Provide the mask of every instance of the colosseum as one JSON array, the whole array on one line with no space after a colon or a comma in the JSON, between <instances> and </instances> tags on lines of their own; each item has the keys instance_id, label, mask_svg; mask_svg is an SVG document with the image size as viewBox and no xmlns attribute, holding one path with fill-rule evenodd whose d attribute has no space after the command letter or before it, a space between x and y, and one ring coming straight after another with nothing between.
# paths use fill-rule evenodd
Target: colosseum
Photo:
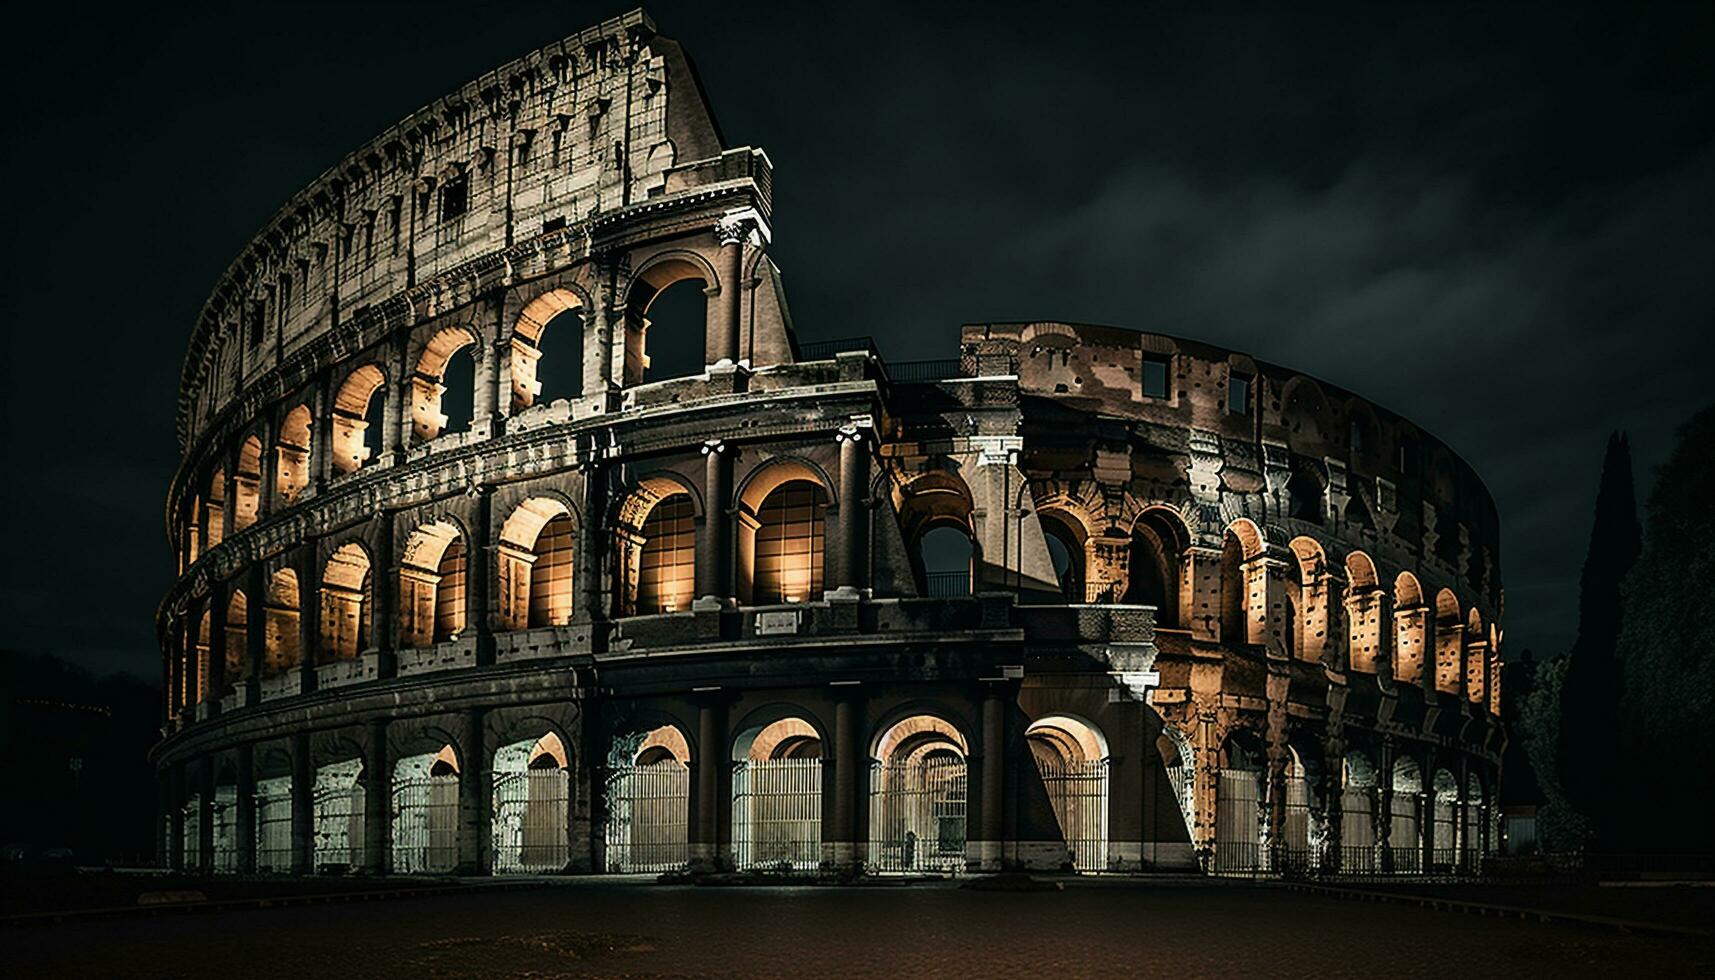
<instances>
[{"instance_id":1,"label":"colosseum","mask_svg":"<svg viewBox=\"0 0 1715 980\"><path fill-rule=\"evenodd\" d=\"M1240 353L1155 333L1054 322L967 324L942 361L888 362L868 339L801 339L771 253L771 159L759 148L726 145L686 54L639 10L603 23L490 72L391 127L296 194L251 240L213 288L189 341L177 417L182 456L165 509L180 572L157 617L168 697L157 765L162 862L199 873L358 874L769 872L836 877L1000 871L1411 874L1470 872L1496 846L1500 727L1498 516L1480 478L1444 444L1362 397Z\"/></svg>"}]
</instances>

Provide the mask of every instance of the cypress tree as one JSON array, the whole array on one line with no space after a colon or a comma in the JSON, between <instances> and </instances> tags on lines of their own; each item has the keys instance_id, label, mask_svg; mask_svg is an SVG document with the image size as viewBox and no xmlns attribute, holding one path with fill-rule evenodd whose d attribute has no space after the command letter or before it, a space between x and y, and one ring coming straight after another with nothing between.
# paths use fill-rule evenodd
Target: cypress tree
<instances>
[{"instance_id":1,"label":"cypress tree","mask_svg":"<svg viewBox=\"0 0 1715 980\"><path fill-rule=\"evenodd\" d=\"M1641 551L1641 530L1637 516L1631 455L1625 434L1611 434L1606 449L1587 554L1581 575L1578 634L1570 653L1561 699L1560 741L1557 762L1559 780L1571 805L1591 822L1597 850L1612 850L1621 843L1619 814L1626 805L1619 765L1620 713L1623 679L1616 652L1623 619L1622 583Z\"/></svg>"}]
</instances>

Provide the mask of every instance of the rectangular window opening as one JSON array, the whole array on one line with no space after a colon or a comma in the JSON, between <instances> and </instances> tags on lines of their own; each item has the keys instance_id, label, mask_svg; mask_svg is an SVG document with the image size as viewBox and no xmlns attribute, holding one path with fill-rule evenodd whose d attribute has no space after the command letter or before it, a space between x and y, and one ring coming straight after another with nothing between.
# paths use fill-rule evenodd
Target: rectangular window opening
<instances>
[{"instance_id":1,"label":"rectangular window opening","mask_svg":"<svg viewBox=\"0 0 1715 980\"><path fill-rule=\"evenodd\" d=\"M1142 392L1145 397L1165 399L1170 398L1170 362L1168 358L1145 355L1142 362Z\"/></svg>"}]
</instances>

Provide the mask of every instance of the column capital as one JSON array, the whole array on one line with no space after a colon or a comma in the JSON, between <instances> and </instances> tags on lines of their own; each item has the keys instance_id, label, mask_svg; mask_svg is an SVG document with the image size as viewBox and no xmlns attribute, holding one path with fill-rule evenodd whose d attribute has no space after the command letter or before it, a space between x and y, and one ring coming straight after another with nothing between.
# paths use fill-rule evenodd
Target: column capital
<instances>
[{"instance_id":1,"label":"column capital","mask_svg":"<svg viewBox=\"0 0 1715 980\"><path fill-rule=\"evenodd\" d=\"M703 441L700 451L702 455L718 455L724 453L728 447L724 440L717 438Z\"/></svg>"},{"instance_id":2,"label":"column capital","mask_svg":"<svg viewBox=\"0 0 1715 980\"><path fill-rule=\"evenodd\" d=\"M771 240L771 232L766 221L756 208L742 208L726 212L715 224L715 235L722 246L744 243L756 247L768 244Z\"/></svg>"}]
</instances>

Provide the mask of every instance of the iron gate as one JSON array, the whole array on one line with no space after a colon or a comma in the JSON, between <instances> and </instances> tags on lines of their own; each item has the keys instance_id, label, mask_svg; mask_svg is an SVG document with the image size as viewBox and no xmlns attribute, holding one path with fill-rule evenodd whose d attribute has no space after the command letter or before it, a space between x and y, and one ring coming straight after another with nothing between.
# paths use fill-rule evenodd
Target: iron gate
<instances>
[{"instance_id":1,"label":"iron gate","mask_svg":"<svg viewBox=\"0 0 1715 980\"><path fill-rule=\"evenodd\" d=\"M1389 849L1393 873L1412 874L1420 873L1422 864L1422 842L1419 829L1420 798L1414 793L1395 792L1392 796L1389 841Z\"/></svg>"},{"instance_id":2,"label":"iron gate","mask_svg":"<svg viewBox=\"0 0 1715 980\"><path fill-rule=\"evenodd\" d=\"M313 798L314 828L312 864L318 873L339 873L363 866L365 831L365 790L361 784L351 783L346 785L317 785Z\"/></svg>"},{"instance_id":3,"label":"iron gate","mask_svg":"<svg viewBox=\"0 0 1715 980\"><path fill-rule=\"evenodd\" d=\"M1225 873L1247 873L1261 870L1259 807L1259 789L1262 773L1256 770L1222 769L1217 772L1215 871Z\"/></svg>"},{"instance_id":4,"label":"iron gate","mask_svg":"<svg viewBox=\"0 0 1715 980\"><path fill-rule=\"evenodd\" d=\"M182 819L182 829L181 852L179 856L180 866L187 871L200 871L201 853L200 848L201 832L199 815L200 811L200 798L194 795L181 807Z\"/></svg>"},{"instance_id":5,"label":"iron gate","mask_svg":"<svg viewBox=\"0 0 1715 980\"><path fill-rule=\"evenodd\" d=\"M870 824L871 846L868 860L872 869L883 872L939 871L956 873L964 870L967 832L967 762L961 757L935 757L912 762L872 763Z\"/></svg>"},{"instance_id":6,"label":"iron gate","mask_svg":"<svg viewBox=\"0 0 1715 980\"><path fill-rule=\"evenodd\" d=\"M1458 826L1455 800L1438 797L1433 798L1432 827L1432 857L1431 870L1440 874L1454 869L1458 860L1457 832Z\"/></svg>"},{"instance_id":7,"label":"iron gate","mask_svg":"<svg viewBox=\"0 0 1715 980\"><path fill-rule=\"evenodd\" d=\"M1483 825L1485 806L1478 802L1467 802L1463 846L1467 871L1476 872L1481 871L1483 859L1481 829Z\"/></svg>"},{"instance_id":8,"label":"iron gate","mask_svg":"<svg viewBox=\"0 0 1715 980\"><path fill-rule=\"evenodd\" d=\"M1347 787L1342 796L1341 827L1341 872L1355 874L1373 873L1377 870L1371 789L1367 787Z\"/></svg>"},{"instance_id":9,"label":"iron gate","mask_svg":"<svg viewBox=\"0 0 1715 980\"><path fill-rule=\"evenodd\" d=\"M285 873L291 870L292 847L291 826L291 786L289 778L260 781L255 796L256 818L256 840L255 863L257 872Z\"/></svg>"},{"instance_id":10,"label":"iron gate","mask_svg":"<svg viewBox=\"0 0 1715 980\"><path fill-rule=\"evenodd\" d=\"M493 826L494 868L495 872L557 872L564 869L568 860L567 818L569 805L569 775L564 769L552 768L494 774Z\"/></svg>"},{"instance_id":11,"label":"iron gate","mask_svg":"<svg viewBox=\"0 0 1715 980\"><path fill-rule=\"evenodd\" d=\"M429 775L396 778L393 788L392 829L393 871L397 873L447 873L455 869L458 860L457 843L459 781L457 775Z\"/></svg>"},{"instance_id":12,"label":"iron gate","mask_svg":"<svg viewBox=\"0 0 1715 980\"><path fill-rule=\"evenodd\" d=\"M1106 828L1108 783L1108 761L1104 759L1084 762L1061 763L1038 758L1037 767L1045 790L1071 857L1074 869L1082 871L1099 871L1107 868Z\"/></svg>"},{"instance_id":13,"label":"iron gate","mask_svg":"<svg viewBox=\"0 0 1715 980\"><path fill-rule=\"evenodd\" d=\"M822 759L782 759L739 762L733 771L733 846L736 866L741 869L802 870L818 868L821 857Z\"/></svg>"},{"instance_id":14,"label":"iron gate","mask_svg":"<svg viewBox=\"0 0 1715 980\"><path fill-rule=\"evenodd\" d=\"M238 870L237 794L236 784L224 784L216 788L213 807L213 837L214 843L212 872L219 874L235 874Z\"/></svg>"},{"instance_id":15,"label":"iron gate","mask_svg":"<svg viewBox=\"0 0 1715 980\"><path fill-rule=\"evenodd\" d=\"M688 863L689 768L675 759L652 764L613 767L606 782L607 821L604 834L607 870L615 873L662 872L678 870Z\"/></svg>"}]
</instances>

